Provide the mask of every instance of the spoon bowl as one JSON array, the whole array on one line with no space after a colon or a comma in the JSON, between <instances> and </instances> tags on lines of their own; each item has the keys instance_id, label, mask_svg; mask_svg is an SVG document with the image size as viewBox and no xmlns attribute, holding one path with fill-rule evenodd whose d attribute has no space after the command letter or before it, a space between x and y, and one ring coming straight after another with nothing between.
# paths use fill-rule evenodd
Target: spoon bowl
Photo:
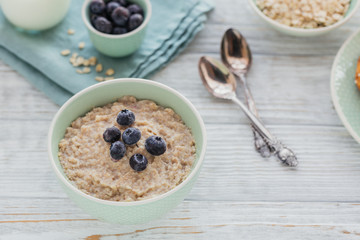
<instances>
[{"instance_id":1,"label":"spoon bowl","mask_svg":"<svg viewBox=\"0 0 360 240\"><path fill-rule=\"evenodd\" d=\"M252 60L252 56L250 48L242 34L238 31L234 29L230 28L225 33L221 43L221 57L224 64L231 70L239 74L244 74L248 71L251 66Z\"/></svg>"},{"instance_id":2,"label":"spoon bowl","mask_svg":"<svg viewBox=\"0 0 360 240\"><path fill-rule=\"evenodd\" d=\"M232 99L235 95L236 87L237 85L235 77L222 63L211 57L204 56L199 59L199 70L202 81L207 90L216 97L226 99Z\"/></svg>"},{"instance_id":3,"label":"spoon bowl","mask_svg":"<svg viewBox=\"0 0 360 240\"><path fill-rule=\"evenodd\" d=\"M199 63L199 68L200 76L204 85L209 92L215 97L230 100L239 105L240 107L258 130L262 133L262 135L270 140L274 138L273 137L260 120L239 100L236 94L236 80L234 75L228 70L224 64L211 57L205 56L200 58Z\"/></svg>"}]
</instances>

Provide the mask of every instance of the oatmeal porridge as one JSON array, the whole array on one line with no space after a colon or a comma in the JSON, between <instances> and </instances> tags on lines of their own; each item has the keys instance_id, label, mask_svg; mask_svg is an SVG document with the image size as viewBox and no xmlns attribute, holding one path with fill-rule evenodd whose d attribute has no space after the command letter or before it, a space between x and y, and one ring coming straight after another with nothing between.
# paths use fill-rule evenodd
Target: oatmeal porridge
<instances>
[{"instance_id":1,"label":"oatmeal porridge","mask_svg":"<svg viewBox=\"0 0 360 240\"><path fill-rule=\"evenodd\" d=\"M92 109L85 116L77 118L67 129L64 137L59 144L59 159L66 175L80 190L92 196L102 199L116 201L135 201L150 198L165 193L184 181L190 172L195 158L195 142L190 130L182 121L180 116L175 113L172 109L163 107L150 100L138 100L131 96L125 96L116 102ZM141 137L135 144L126 146L126 154L119 160L114 161L109 152L110 144L104 141L103 134L106 129L115 126L123 133L130 126L121 126L116 121L118 113L124 109L128 109L137 117L130 127L140 129ZM158 136L166 141L166 150L162 155L156 156L149 153L146 148L146 141L153 136ZM148 162L146 169L142 171L135 171L129 164L130 157L135 156L145 156Z\"/></svg>"}]
</instances>

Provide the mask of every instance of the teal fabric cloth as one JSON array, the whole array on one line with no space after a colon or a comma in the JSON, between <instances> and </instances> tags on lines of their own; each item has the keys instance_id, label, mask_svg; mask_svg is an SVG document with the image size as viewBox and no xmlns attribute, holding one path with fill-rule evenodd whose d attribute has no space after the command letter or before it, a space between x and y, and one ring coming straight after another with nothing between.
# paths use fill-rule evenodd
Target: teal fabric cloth
<instances>
[{"instance_id":1,"label":"teal fabric cloth","mask_svg":"<svg viewBox=\"0 0 360 240\"><path fill-rule=\"evenodd\" d=\"M213 6L211 2L207 0L152 0L153 14L148 27L145 39L140 49L131 56L123 58L111 58L98 53L92 45L88 36L87 30L82 21L80 12L83 1L73 0L69 11L65 19L57 26L41 33L33 34L22 32L14 28L5 18L0 10L0 59L17 71L27 79L37 88L42 91L57 104L61 105L76 92L96 83L94 76L105 75L96 73L94 69L88 74L78 74L69 61L70 56L63 56L59 53L65 49L70 49L72 53L76 52L81 56L88 58L94 55L103 64L104 69L113 68L115 72L114 78L131 77L144 78L152 74L168 63L183 50L203 27L206 17L205 13L211 10ZM86 47L82 50L78 49L79 42L85 42ZM66 31L71 28L75 30L75 35L68 35Z\"/></svg>"}]
</instances>

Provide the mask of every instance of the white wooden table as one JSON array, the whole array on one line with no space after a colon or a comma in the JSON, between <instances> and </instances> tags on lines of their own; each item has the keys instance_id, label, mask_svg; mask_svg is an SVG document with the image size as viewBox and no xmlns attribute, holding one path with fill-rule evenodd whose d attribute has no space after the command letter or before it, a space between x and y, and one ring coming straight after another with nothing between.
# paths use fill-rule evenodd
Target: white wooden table
<instances>
[{"instance_id":1,"label":"white wooden table","mask_svg":"<svg viewBox=\"0 0 360 240\"><path fill-rule=\"evenodd\" d=\"M346 38L360 26L360 12L348 23L338 30L325 36L308 39L295 38L279 34L266 26L249 8L246 0L218 0L216 10L210 14L207 26L183 54L152 78L176 89L190 99L200 112L205 121L208 133L208 150L199 180L184 202L160 220L137 226L119 226L98 221L85 213L69 200L58 184L50 167L46 150L46 137L50 122L59 107L30 85L24 78L0 61L0 239L76 239L97 240L120 239L298 239L360 239L360 147L345 130L334 110L330 96L329 82L331 65L339 48ZM197 61L203 54L219 58L219 45L223 32L230 27L238 28L247 38L254 55L254 63L248 78L261 115L265 122L276 135L297 152L300 164L296 170L286 168L274 159L264 160L253 149L252 136L247 119L234 104L212 98L202 86L197 70Z\"/></svg>"}]
</instances>

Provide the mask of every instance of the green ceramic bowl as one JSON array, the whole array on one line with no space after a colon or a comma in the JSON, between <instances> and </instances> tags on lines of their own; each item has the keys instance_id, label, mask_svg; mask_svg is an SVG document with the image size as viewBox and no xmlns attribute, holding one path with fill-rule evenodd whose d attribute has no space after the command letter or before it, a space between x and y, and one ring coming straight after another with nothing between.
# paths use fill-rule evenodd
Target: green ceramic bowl
<instances>
[{"instance_id":1,"label":"green ceramic bowl","mask_svg":"<svg viewBox=\"0 0 360 240\"><path fill-rule=\"evenodd\" d=\"M124 224L136 224L146 222L160 217L183 201L185 197L189 192L197 179L203 162L206 148L206 132L203 120L193 105L186 98L176 91L162 84L148 80L127 78L109 81L96 84L85 89L76 94L63 105L53 119L49 132L48 139L48 151L53 169L59 181L67 194L79 207L83 208L86 212L99 219L110 222ZM150 199L131 202L118 202L99 199L86 194L78 189L68 179L64 173L58 158L58 143L64 136L65 131L72 121L86 113L96 106L101 106L115 101L125 95L132 95L140 99L147 99L152 100L163 106L172 108L177 113L181 116L185 124L191 128L196 144L196 159L191 172L187 178L180 184L173 189L163 194Z\"/></svg>"},{"instance_id":2,"label":"green ceramic bowl","mask_svg":"<svg viewBox=\"0 0 360 240\"><path fill-rule=\"evenodd\" d=\"M132 3L136 3L142 7L144 11L144 20L142 24L137 28L129 33L118 35L106 34L98 31L94 28L90 22L89 13L89 4L92 0L85 0L82 9L82 18L88 30L89 35L92 42L94 46L97 50L105 55L113 57L123 57L131 54L135 52L141 45L145 36L147 26L150 20L152 13L152 9L151 5L150 0L131 0Z\"/></svg>"},{"instance_id":3,"label":"green ceramic bowl","mask_svg":"<svg viewBox=\"0 0 360 240\"><path fill-rule=\"evenodd\" d=\"M14 0L0 0L0 8L7 20L13 24L18 30L33 33L40 31L46 30L53 27L61 22L65 17L71 4L71 0L38 0L34 1Z\"/></svg>"},{"instance_id":4,"label":"green ceramic bowl","mask_svg":"<svg viewBox=\"0 0 360 240\"><path fill-rule=\"evenodd\" d=\"M360 143L360 92L354 82L356 70L357 61L360 56L360 31L358 31L349 38L342 46L337 55L332 68L331 81L331 93L333 102L336 110L342 122L352 136L354 137L356 141Z\"/></svg>"},{"instance_id":5,"label":"green ceramic bowl","mask_svg":"<svg viewBox=\"0 0 360 240\"><path fill-rule=\"evenodd\" d=\"M291 27L287 26L276 21L268 17L258 8L256 4L256 0L248 0L252 8L260 17L262 19L268 24L275 29L285 34L294 36L303 37L308 37L321 35L329 32L339 27L348 21L354 14L359 7L360 5L360 0L351 0L349 9L346 14L345 17L336 23L332 25L325 27L314 29L306 29Z\"/></svg>"}]
</instances>

